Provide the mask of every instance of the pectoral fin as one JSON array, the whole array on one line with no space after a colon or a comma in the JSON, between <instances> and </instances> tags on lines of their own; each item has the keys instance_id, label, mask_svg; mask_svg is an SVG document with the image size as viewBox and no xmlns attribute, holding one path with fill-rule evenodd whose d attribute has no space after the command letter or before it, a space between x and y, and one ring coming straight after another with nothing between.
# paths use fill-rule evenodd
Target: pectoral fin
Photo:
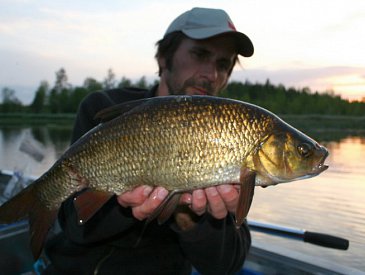
<instances>
[{"instance_id":1,"label":"pectoral fin","mask_svg":"<svg viewBox=\"0 0 365 275\"><path fill-rule=\"evenodd\" d=\"M256 173L253 172L247 169L243 169L241 172L240 181L240 188L239 199L235 215L236 219L236 225L237 227L241 226L248 214L253 198L255 185L255 181Z\"/></svg>"},{"instance_id":2,"label":"pectoral fin","mask_svg":"<svg viewBox=\"0 0 365 275\"><path fill-rule=\"evenodd\" d=\"M76 197L75 196L74 203L78 216L79 220L79 224L83 224L89 220L113 195L114 194L100 191L91 190L87 190Z\"/></svg>"},{"instance_id":3,"label":"pectoral fin","mask_svg":"<svg viewBox=\"0 0 365 275\"><path fill-rule=\"evenodd\" d=\"M162 224L168 220L172 215L177 207L180 200L181 195L182 194L175 191L173 191L169 193L169 194L165 199L160 205L161 206L157 207L150 217L148 218L147 223L148 223L154 219L157 218L159 224Z\"/></svg>"},{"instance_id":4,"label":"pectoral fin","mask_svg":"<svg viewBox=\"0 0 365 275\"><path fill-rule=\"evenodd\" d=\"M165 203L157 219L159 224L162 224L168 220L172 215L176 209L180 200L181 196L180 192L179 194L175 194Z\"/></svg>"}]
</instances>

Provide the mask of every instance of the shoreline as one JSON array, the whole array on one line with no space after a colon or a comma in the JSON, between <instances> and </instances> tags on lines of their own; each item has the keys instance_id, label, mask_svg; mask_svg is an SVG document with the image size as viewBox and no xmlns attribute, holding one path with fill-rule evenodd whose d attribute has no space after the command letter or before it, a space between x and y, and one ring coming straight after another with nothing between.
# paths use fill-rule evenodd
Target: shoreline
<instances>
[{"instance_id":1,"label":"shoreline","mask_svg":"<svg viewBox=\"0 0 365 275\"><path fill-rule=\"evenodd\" d=\"M62 113L58 114L44 113L2 113L0 116L0 126L7 126L11 125L15 126L19 126L28 125L35 126L55 124L55 123L63 126L68 125L73 125L74 121L77 115L73 113Z\"/></svg>"},{"instance_id":2,"label":"shoreline","mask_svg":"<svg viewBox=\"0 0 365 275\"><path fill-rule=\"evenodd\" d=\"M286 122L299 129L308 132L331 132L340 130L347 131L353 131L357 133L361 133L365 132L365 116L322 115L320 114L302 114L304 115L289 114L281 115L277 115ZM58 114L44 113L2 113L0 116L0 126L44 126L48 125L63 126L72 126L76 117L76 113L62 113Z\"/></svg>"}]
</instances>

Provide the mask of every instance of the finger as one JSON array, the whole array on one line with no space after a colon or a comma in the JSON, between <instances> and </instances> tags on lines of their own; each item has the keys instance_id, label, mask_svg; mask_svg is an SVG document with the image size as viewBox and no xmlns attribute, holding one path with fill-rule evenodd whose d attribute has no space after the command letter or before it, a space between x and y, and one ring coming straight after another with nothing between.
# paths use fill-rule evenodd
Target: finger
<instances>
[{"instance_id":1,"label":"finger","mask_svg":"<svg viewBox=\"0 0 365 275\"><path fill-rule=\"evenodd\" d=\"M208 210L211 214L211 215L217 219L223 219L227 214L227 210L226 206L219 193L216 187L210 187L205 189L206 196L209 204Z\"/></svg>"},{"instance_id":2,"label":"finger","mask_svg":"<svg viewBox=\"0 0 365 275\"><path fill-rule=\"evenodd\" d=\"M196 189L198 190L194 190L192 194L191 209L199 216L205 213L207 204L207 199L205 195L205 192L201 189Z\"/></svg>"},{"instance_id":3,"label":"finger","mask_svg":"<svg viewBox=\"0 0 365 275\"><path fill-rule=\"evenodd\" d=\"M122 194L117 197L117 200L120 205L124 207L134 207L142 204L148 197L152 191L154 189L150 186L142 185L143 186L139 186L134 189L130 191L128 191Z\"/></svg>"},{"instance_id":4,"label":"finger","mask_svg":"<svg viewBox=\"0 0 365 275\"><path fill-rule=\"evenodd\" d=\"M132 212L135 218L142 220L150 216L156 209L164 200L168 194L167 190L161 187L156 187L152 192L148 198L144 201L144 203L136 207L132 207Z\"/></svg>"},{"instance_id":5,"label":"finger","mask_svg":"<svg viewBox=\"0 0 365 275\"><path fill-rule=\"evenodd\" d=\"M188 193L183 193L181 196L180 200L180 204L187 205L191 205L192 203L192 194Z\"/></svg>"},{"instance_id":6,"label":"finger","mask_svg":"<svg viewBox=\"0 0 365 275\"><path fill-rule=\"evenodd\" d=\"M241 185L239 184L233 184L233 186L237 191L241 191L240 190Z\"/></svg>"},{"instance_id":7,"label":"finger","mask_svg":"<svg viewBox=\"0 0 365 275\"><path fill-rule=\"evenodd\" d=\"M237 205L239 197L239 193L236 188L235 186L231 185L219 185L221 186L217 186L217 190L226 207L226 209L230 212L235 212L236 210Z\"/></svg>"}]
</instances>

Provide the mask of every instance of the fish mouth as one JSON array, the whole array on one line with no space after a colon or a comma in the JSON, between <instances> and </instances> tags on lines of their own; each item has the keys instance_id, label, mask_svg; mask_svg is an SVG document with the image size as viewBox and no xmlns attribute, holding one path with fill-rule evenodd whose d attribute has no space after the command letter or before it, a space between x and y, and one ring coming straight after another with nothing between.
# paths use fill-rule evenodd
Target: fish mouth
<instances>
[{"instance_id":1,"label":"fish mouth","mask_svg":"<svg viewBox=\"0 0 365 275\"><path fill-rule=\"evenodd\" d=\"M321 173L329 168L329 166L324 163L329 154L327 150L326 149L326 153L323 156L319 162L319 164L318 165L314 167L313 172L313 174L317 174Z\"/></svg>"},{"instance_id":2,"label":"fish mouth","mask_svg":"<svg viewBox=\"0 0 365 275\"><path fill-rule=\"evenodd\" d=\"M329 166L324 164L325 163L320 163L314 170L315 173L317 174L321 173L329 168Z\"/></svg>"}]
</instances>

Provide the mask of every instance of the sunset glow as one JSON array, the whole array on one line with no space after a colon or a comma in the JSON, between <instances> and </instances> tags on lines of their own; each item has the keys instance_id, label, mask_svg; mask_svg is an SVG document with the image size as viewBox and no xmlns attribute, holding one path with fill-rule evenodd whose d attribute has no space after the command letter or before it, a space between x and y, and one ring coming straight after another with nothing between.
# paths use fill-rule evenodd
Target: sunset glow
<instances>
[{"instance_id":1,"label":"sunset glow","mask_svg":"<svg viewBox=\"0 0 365 275\"><path fill-rule=\"evenodd\" d=\"M33 99L34 91L42 80L46 80L52 85L55 79L55 72L62 67L67 71L71 85L81 85L86 77L93 77L101 82L106 75L107 70L111 67L119 80L123 76L136 80L145 75L150 82L157 78L157 66L154 58L156 41L161 39L168 25L175 17L197 5L196 1L175 1L159 0L131 2L126 0L88 1L88 4L76 1L0 0L0 60L5 70L0 70L0 89L7 87L15 90L22 101L28 103ZM352 0L350 5L346 0L321 1L309 0L301 2L285 0L272 1L268 0L256 1L250 0L240 1L228 0L224 2L216 0L201 0L198 6L214 8L221 8L227 11L238 30L248 35L253 42L255 49L254 57L242 59L243 69L239 79L261 82L268 79L275 84L298 87L308 87L315 91L323 92L331 90L345 98L353 100L364 98L365 56L363 52L365 48L365 0Z\"/></svg>"},{"instance_id":2,"label":"sunset glow","mask_svg":"<svg viewBox=\"0 0 365 275\"><path fill-rule=\"evenodd\" d=\"M342 76L334 78L329 80L332 84L332 88L331 89L342 95L342 97L347 99L351 101L356 100L361 100L365 101L365 76L355 75L350 75L346 76Z\"/></svg>"}]
</instances>

